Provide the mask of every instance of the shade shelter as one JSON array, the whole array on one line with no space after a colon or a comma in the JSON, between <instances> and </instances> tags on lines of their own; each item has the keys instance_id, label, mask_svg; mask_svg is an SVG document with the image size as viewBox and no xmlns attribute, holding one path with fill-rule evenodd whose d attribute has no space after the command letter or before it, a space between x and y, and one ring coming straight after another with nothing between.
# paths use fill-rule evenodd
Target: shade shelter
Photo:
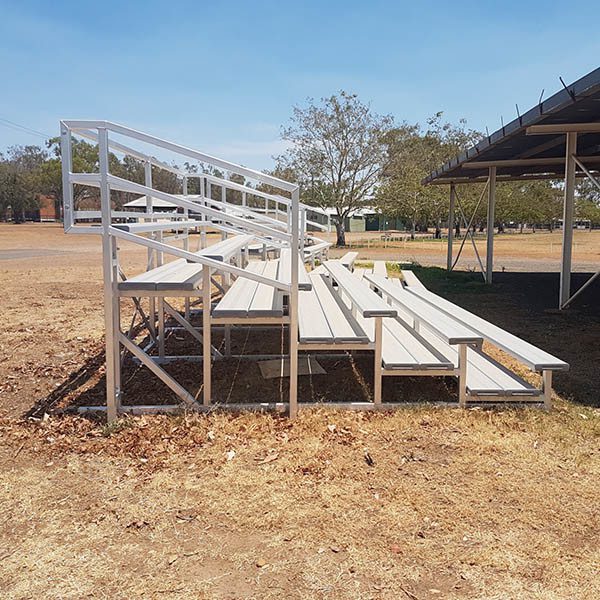
<instances>
[{"instance_id":1,"label":"shade shelter","mask_svg":"<svg viewBox=\"0 0 600 600\"><path fill-rule=\"evenodd\" d=\"M600 191L600 67L570 85L563 85L563 89L537 105L431 173L422 183L434 185L450 185L450 200L447 263L449 271L453 265L453 242L457 184L484 183L487 196L487 242L485 267L480 263L486 282L492 283L496 183L503 181L524 181L540 179L557 180L564 178L563 242L560 277L559 308L566 308L579 293L600 275L600 270L577 292L571 296L571 276L575 185L577 177L588 177Z\"/></svg>"}]
</instances>

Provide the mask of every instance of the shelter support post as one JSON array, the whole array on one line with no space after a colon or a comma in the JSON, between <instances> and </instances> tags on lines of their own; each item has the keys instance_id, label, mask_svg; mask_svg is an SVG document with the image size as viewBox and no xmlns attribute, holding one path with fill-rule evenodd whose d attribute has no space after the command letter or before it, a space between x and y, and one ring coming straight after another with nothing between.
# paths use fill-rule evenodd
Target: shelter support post
<instances>
[{"instance_id":1,"label":"shelter support post","mask_svg":"<svg viewBox=\"0 0 600 600\"><path fill-rule=\"evenodd\" d=\"M492 165L489 169L488 198L487 215L487 226L486 233L487 237L486 244L486 284L492 284L493 268L493 254L494 232L495 211L496 191L496 167Z\"/></svg>"},{"instance_id":2,"label":"shelter support post","mask_svg":"<svg viewBox=\"0 0 600 600\"><path fill-rule=\"evenodd\" d=\"M572 255L574 200L576 176L576 166L575 157L577 149L577 132L568 132L566 135L566 146L563 221L563 236L562 255L560 279L560 286L559 309L564 308L569 300L570 294Z\"/></svg>"},{"instance_id":3,"label":"shelter support post","mask_svg":"<svg viewBox=\"0 0 600 600\"><path fill-rule=\"evenodd\" d=\"M450 185L450 198L449 205L448 226L447 249L447 270L451 272L453 265L453 250L454 228L455 205L456 201L456 191L455 186L452 182Z\"/></svg>"}]
</instances>

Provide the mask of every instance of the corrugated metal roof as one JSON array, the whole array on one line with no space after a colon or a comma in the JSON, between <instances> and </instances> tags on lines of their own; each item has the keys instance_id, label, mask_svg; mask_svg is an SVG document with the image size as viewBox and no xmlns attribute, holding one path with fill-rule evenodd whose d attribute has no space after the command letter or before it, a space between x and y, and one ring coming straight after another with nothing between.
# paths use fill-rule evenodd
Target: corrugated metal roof
<instances>
[{"instance_id":1,"label":"corrugated metal roof","mask_svg":"<svg viewBox=\"0 0 600 600\"><path fill-rule=\"evenodd\" d=\"M446 163L423 180L423 184L479 181L488 176L488 167L472 168L479 162L484 162L521 159L538 159L535 163L497 167L497 178L509 180L527 177L563 178L564 174L564 161L559 160L565 158L565 134L527 135L526 130L531 125L577 123L600 123L600 67L545 100L456 157ZM600 133L579 133L577 156L598 156L600 149Z\"/></svg>"}]
</instances>

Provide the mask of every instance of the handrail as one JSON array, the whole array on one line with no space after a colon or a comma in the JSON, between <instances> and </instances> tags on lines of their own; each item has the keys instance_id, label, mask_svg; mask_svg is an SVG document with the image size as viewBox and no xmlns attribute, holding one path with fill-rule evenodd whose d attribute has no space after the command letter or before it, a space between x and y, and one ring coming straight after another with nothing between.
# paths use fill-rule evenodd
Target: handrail
<instances>
[{"instance_id":1,"label":"handrail","mask_svg":"<svg viewBox=\"0 0 600 600\"><path fill-rule=\"evenodd\" d=\"M108 181L111 188L127 192L137 193L166 201L183 208L218 219L235 223L248 230L260 232L269 236L275 237L289 242L291 238L289 233L274 229L265 225L215 209L209 207L204 204L193 202L166 192L161 191L109 174ZM87 185L100 186L100 174L74 173L70 177L70 183L83 183ZM206 199L218 206L224 204L220 202Z\"/></svg>"},{"instance_id":2,"label":"handrail","mask_svg":"<svg viewBox=\"0 0 600 600\"><path fill-rule=\"evenodd\" d=\"M239 277L244 277L274 287L283 291L289 292L291 288L289 284L257 274L233 265L229 263L219 261L191 252L148 238L121 230L113 226L109 226L109 233L115 237L121 239L145 246L152 249L197 263L208 266L219 271L224 271Z\"/></svg>"},{"instance_id":3,"label":"handrail","mask_svg":"<svg viewBox=\"0 0 600 600\"><path fill-rule=\"evenodd\" d=\"M229 171L261 182L289 192L298 189L298 185L266 174L186 147L109 121L63 120L64 125L74 131L94 129L103 129L148 143L199 161L209 163Z\"/></svg>"}]
</instances>

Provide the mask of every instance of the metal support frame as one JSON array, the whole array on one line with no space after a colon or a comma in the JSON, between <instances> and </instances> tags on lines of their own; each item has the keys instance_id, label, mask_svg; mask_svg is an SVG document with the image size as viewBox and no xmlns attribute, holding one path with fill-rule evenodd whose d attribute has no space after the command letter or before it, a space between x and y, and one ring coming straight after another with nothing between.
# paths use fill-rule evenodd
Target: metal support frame
<instances>
[{"instance_id":1,"label":"metal support frame","mask_svg":"<svg viewBox=\"0 0 600 600\"><path fill-rule=\"evenodd\" d=\"M565 178L564 189L563 224L563 240L560 279L559 309L564 308L568 303L570 296L572 257L573 225L576 165L575 158L577 147L577 132L567 132L566 137Z\"/></svg>"},{"instance_id":2,"label":"metal support frame","mask_svg":"<svg viewBox=\"0 0 600 600\"><path fill-rule=\"evenodd\" d=\"M489 167L488 192L487 215L487 222L486 235L487 239L486 244L486 283L491 285L493 274L493 260L494 248L493 250L494 238L495 206L496 198L496 167L494 166Z\"/></svg>"},{"instance_id":3,"label":"metal support frame","mask_svg":"<svg viewBox=\"0 0 600 600\"><path fill-rule=\"evenodd\" d=\"M108 182L109 164L108 141L108 132L106 128L98 128L99 144L100 192L102 219L102 232L104 310L105 328L106 368L106 381L107 415L109 421L114 420L117 416L120 404L120 355L118 334L120 326L119 304L116 285L115 271L118 267L116 242L110 233L111 219L111 209L110 188Z\"/></svg>"},{"instance_id":4,"label":"metal support frame","mask_svg":"<svg viewBox=\"0 0 600 600\"><path fill-rule=\"evenodd\" d=\"M451 271L453 267L453 248L454 230L455 225L454 223L455 213L456 191L455 184L450 184L450 193L449 206L448 225L447 248L447 270Z\"/></svg>"},{"instance_id":5,"label":"metal support frame","mask_svg":"<svg viewBox=\"0 0 600 600\"><path fill-rule=\"evenodd\" d=\"M211 396L212 392L211 385L211 294L211 273L210 266L204 264L203 271L203 304L202 321L203 329L202 333L203 337L203 403L206 407L211 404Z\"/></svg>"},{"instance_id":6,"label":"metal support frame","mask_svg":"<svg viewBox=\"0 0 600 600\"><path fill-rule=\"evenodd\" d=\"M481 193L472 215L468 223L459 197L455 189L455 194L461 219L464 227L465 227L465 235L462 241L456 258L452 264L450 270L453 270L457 263L460 257L468 236L472 244L480 269L482 275L485 281L486 279L486 273L471 230L472 225L475 217L483 198L489 184L489 177Z\"/></svg>"},{"instance_id":7,"label":"metal support frame","mask_svg":"<svg viewBox=\"0 0 600 600\"><path fill-rule=\"evenodd\" d=\"M289 324L290 381L289 392L289 413L292 418L297 415L298 407L298 311L299 289L299 276L298 272L299 260L299 187L297 186L291 191L291 233L292 237L291 244L291 287L288 300Z\"/></svg>"},{"instance_id":8,"label":"metal support frame","mask_svg":"<svg viewBox=\"0 0 600 600\"><path fill-rule=\"evenodd\" d=\"M599 270L594 274L572 295L562 302L560 308L566 308L588 287L597 279L600 277L600 270ZM600 183L590 172L577 156L573 155L571 156L578 167L579 166L584 173L599 191L600 189ZM565 222L563 218L563 241L564 239ZM566 180L565 183L565 198L567 193L566 184ZM569 276L569 295L570 293L570 274ZM567 204L565 200L565 211L566 213ZM562 277L561 279L561 294L562 292ZM572 234L572 222L571 224L571 236ZM563 258L564 256L564 247L563 249ZM576 135L575 133L570 135Z\"/></svg>"}]
</instances>

